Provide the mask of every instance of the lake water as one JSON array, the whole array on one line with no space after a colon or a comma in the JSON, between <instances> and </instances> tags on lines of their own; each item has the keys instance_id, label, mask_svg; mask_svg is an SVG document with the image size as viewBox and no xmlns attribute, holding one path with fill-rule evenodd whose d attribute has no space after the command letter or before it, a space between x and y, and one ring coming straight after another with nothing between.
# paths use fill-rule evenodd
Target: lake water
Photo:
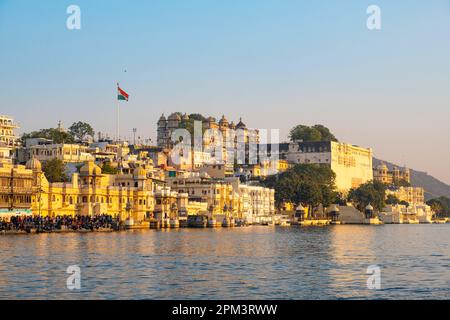
<instances>
[{"instance_id":1,"label":"lake water","mask_svg":"<svg viewBox=\"0 0 450 320\"><path fill-rule=\"evenodd\" d=\"M450 224L442 225L426 225L340 226L289 228L260 226L228 229L202 229L148 230L111 233L79 233L0 236L0 299L64 299L286 299L450 299ZM72 291L66 287L67 269L71 265L79 265L81 272L81 289ZM381 273L381 290L368 290L366 282L369 276L366 272L369 265L378 265Z\"/></svg>"}]
</instances>

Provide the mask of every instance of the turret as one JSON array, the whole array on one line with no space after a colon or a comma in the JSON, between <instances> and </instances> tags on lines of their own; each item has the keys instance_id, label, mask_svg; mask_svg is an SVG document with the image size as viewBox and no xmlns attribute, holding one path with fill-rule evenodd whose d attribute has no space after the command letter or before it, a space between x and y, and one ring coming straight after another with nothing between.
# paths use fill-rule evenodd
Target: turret
<instances>
[{"instance_id":1,"label":"turret","mask_svg":"<svg viewBox=\"0 0 450 320\"><path fill-rule=\"evenodd\" d=\"M369 203L365 208L365 218L368 219L372 219L374 216L374 210L373 206Z\"/></svg>"}]
</instances>

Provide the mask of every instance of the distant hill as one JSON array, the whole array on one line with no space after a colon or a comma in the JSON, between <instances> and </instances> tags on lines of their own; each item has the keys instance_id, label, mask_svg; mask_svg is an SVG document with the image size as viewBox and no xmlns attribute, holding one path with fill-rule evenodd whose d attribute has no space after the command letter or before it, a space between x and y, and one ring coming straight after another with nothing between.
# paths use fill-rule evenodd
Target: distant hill
<instances>
[{"instance_id":1,"label":"distant hill","mask_svg":"<svg viewBox=\"0 0 450 320\"><path fill-rule=\"evenodd\" d=\"M426 200L438 197L443 196L450 198L450 185L447 184L429 175L425 172L417 171L410 168L411 176L411 183L413 186L422 187L425 189L425 196ZM373 159L373 164L375 168L377 166L383 162L391 169L393 166L402 167L392 163L374 158Z\"/></svg>"}]
</instances>

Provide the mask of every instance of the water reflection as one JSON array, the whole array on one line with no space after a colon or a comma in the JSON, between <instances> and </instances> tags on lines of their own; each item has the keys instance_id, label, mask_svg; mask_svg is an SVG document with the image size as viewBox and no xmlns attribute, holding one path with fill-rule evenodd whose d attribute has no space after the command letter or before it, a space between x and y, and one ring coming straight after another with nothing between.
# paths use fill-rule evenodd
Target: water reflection
<instances>
[{"instance_id":1,"label":"water reflection","mask_svg":"<svg viewBox=\"0 0 450 320\"><path fill-rule=\"evenodd\" d=\"M338 226L303 228L283 228L257 227L226 229L210 229L148 230L113 233L75 234L49 234L0 237L0 248L2 255L0 263L0 299L15 298L34 299L38 298L109 299L191 299L270 299L421 298L450 298L449 249L450 235L450 225L354 226ZM366 268L374 263L382 268L382 290L376 291L366 289ZM81 279L82 288L79 292L66 290L66 268L70 265L79 265L82 273Z\"/></svg>"}]
</instances>

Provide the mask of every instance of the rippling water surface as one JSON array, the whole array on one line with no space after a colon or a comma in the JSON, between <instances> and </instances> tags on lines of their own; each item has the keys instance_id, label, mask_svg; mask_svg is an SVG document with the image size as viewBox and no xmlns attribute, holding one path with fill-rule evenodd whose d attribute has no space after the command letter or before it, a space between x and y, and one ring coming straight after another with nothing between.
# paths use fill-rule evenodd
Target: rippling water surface
<instances>
[{"instance_id":1,"label":"rippling water surface","mask_svg":"<svg viewBox=\"0 0 450 320\"><path fill-rule=\"evenodd\" d=\"M252 227L227 229L208 229L148 230L111 233L18 235L14 236L0 236L0 298L39 299L297 299L450 299L450 224L440 225L331 226L327 227L291 228ZM71 265L78 265L81 269L81 291L71 291L66 288L66 268ZM366 285L367 277L366 270L369 265L378 265L381 269L381 290L369 290Z\"/></svg>"}]
</instances>

